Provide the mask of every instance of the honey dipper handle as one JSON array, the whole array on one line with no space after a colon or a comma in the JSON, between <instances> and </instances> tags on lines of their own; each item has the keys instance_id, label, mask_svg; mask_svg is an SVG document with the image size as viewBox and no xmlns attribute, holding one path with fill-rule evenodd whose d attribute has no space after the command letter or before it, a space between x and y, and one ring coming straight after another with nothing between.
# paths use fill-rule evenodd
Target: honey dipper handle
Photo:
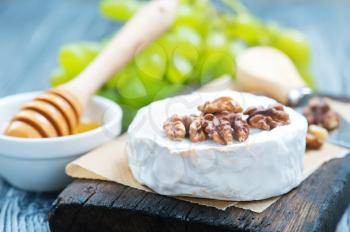
<instances>
[{"instance_id":1,"label":"honey dipper handle","mask_svg":"<svg viewBox=\"0 0 350 232\"><path fill-rule=\"evenodd\" d=\"M138 53L149 44L156 39L169 28L175 18L176 12L177 0L153 0L145 5L129 22L127 22L94 61L77 77L68 83L59 87L61 89L74 93L84 108L92 95L114 74L120 70Z\"/></svg>"},{"instance_id":2,"label":"honey dipper handle","mask_svg":"<svg viewBox=\"0 0 350 232\"><path fill-rule=\"evenodd\" d=\"M275 48L263 46L258 46L246 50L239 54L236 61L237 65L237 78L240 90L254 92L269 96L284 104L293 104L297 103L298 99L311 92L311 90L307 88L306 84L301 77L293 63L285 54Z\"/></svg>"}]
</instances>

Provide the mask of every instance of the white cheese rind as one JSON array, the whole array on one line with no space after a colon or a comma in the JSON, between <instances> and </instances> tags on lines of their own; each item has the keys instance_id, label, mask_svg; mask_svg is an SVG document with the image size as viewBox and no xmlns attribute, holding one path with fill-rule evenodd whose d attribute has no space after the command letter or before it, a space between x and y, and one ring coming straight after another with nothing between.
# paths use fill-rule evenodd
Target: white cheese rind
<instances>
[{"instance_id":1,"label":"white cheese rind","mask_svg":"<svg viewBox=\"0 0 350 232\"><path fill-rule=\"evenodd\" d=\"M263 131L256 129L251 129L251 134L246 142L223 146L211 141L207 141L199 143L193 143L186 139L182 141L172 141L167 138L162 128L163 122L173 114L186 115L194 113L199 114L196 108L199 104L223 96L231 96L241 104L244 109L250 106L268 105L275 102L271 99L246 93L242 93L231 91L221 91L213 93L196 93L163 100L155 102L139 111L128 130L128 158L130 168L135 178L141 183L146 185L159 194L178 196L186 196L237 201L247 201L264 199L283 194L300 184L302 177L305 148L305 139L307 128L307 123L304 117L287 107L284 109L289 113L291 121L289 125L278 127L270 131Z\"/></svg>"}]
</instances>

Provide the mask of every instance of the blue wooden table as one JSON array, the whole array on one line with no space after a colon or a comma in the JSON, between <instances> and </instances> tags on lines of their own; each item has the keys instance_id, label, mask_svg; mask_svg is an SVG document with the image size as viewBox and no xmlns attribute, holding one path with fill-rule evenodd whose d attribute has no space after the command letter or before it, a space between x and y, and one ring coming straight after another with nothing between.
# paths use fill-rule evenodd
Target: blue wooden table
<instances>
[{"instance_id":1,"label":"blue wooden table","mask_svg":"<svg viewBox=\"0 0 350 232\"><path fill-rule=\"evenodd\" d=\"M105 20L101 17L98 11L98 2L94 0L52 0L48 1L40 0L1 0L0 5L0 97L16 93L44 89L49 87L48 76L57 63L57 55L59 47L63 44L83 40L98 40L116 30L119 25ZM328 93L350 96L350 73L348 69L350 65L350 32L348 24L350 20L350 1L346 0L333 1L329 0L318 1L314 0L261 0L257 1L247 0L247 4L252 11L262 18L269 20L277 20L283 25L302 30L311 42L313 53L313 70L316 77L319 90ZM0 179L0 231L48 231L47 216L51 203L56 197L58 193L32 193L19 190ZM346 224L347 216L341 223Z\"/></svg>"}]
</instances>

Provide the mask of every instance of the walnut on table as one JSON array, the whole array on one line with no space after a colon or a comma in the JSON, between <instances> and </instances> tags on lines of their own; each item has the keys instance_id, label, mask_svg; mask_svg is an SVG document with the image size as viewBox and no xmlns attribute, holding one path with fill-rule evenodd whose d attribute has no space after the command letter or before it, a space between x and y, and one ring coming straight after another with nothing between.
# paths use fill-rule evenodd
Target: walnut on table
<instances>
[{"instance_id":1,"label":"walnut on table","mask_svg":"<svg viewBox=\"0 0 350 232\"><path fill-rule=\"evenodd\" d=\"M272 105L266 108L261 106L257 107L250 107L242 114L247 115L248 115L247 121L248 123L251 127L260 129L265 130L271 130L279 126L281 126L286 125L290 123L289 115L288 113L284 111L284 107L279 104L275 104L277 105Z\"/></svg>"},{"instance_id":2,"label":"walnut on table","mask_svg":"<svg viewBox=\"0 0 350 232\"><path fill-rule=\"evenodd\" d=\"M307 132L306 139L306 144L308 149L320 149L327 139L328 137L328 132L325 128L315 125L310 125Z\"/></svg>"},{"instance_id":3,"label":"walnut on table","mask_svg":"<svg viewBox=\"0 0 350 232\"><path fill-rule=\"evenodd\" d=\"M333 111L327 98L314 97L310 100L308 104L304 109L303 113L306 118L308 122L309 126L306 139L307 147L309 149L320 149L325 142L328 136L328 132L337 128L340 124L340 115L334 111Z\"/></svg>"},{"instance_id":4,"label":"walnut on table","mask_svg":"<svg viewBox=\"0 0 350 232\"><path fill-rule=\"evenodd\" d=\"M316 97L312 99L311 99L307 106L304 109L304 113L303 113L307 120L310 126L311 125L319 125L327 129L328 130L333 130L339 127L340 122L340 118L339 114L332 110L330 106L329 101L327 98L322 98Z\"/></svg>"}]
</instances>

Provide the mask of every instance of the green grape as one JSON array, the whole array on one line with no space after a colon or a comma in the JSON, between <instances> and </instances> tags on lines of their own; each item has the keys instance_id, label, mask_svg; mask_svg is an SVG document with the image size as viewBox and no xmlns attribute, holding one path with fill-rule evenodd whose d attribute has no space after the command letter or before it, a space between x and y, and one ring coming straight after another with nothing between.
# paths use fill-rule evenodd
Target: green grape
<instances>
[{"instance_id":1,"label":"green grape","mask_svg":"<svg viewBox=\"0 0 350 232\"><path fill-rule=\"evenodd\" d=\"M167 76L168 80L172 83L176 84L180 84L186 82L186 80L188 80L190 74L193 70L193 67L189 61L183 57L176 55L172 58L172 62L168 69Z\"/></svg>"},{"instance_id":2,"label":"green grape","mask_svg":"<svg viewBox=\"0 0 350 232\"><path fill-rule=\"evenodd\" d=\"M206 49L206 53L221 52L229 52L228 49L230 43L227 37L224 32L217 30L216 30L209 33L208 34L206 38L205 49Z\"/></svg>"},{"instance_id":3,"label":"green grape","mask_svg":"<svg viewBox=\"0 0 350 232\"><path fill-rule=\"evenodd\" d=\"M228 50L230 54L234 57L235 57L240 54L239 53L243 51L247 48L247 44L245 43L241 40L236 40L232 41L229 45L229 50Z\"/></svg>"},{"instance_id":4,"label":"green grape","mask_svg":"<svg viewBox=\"0 0 350 232\"><path fill-rule=\"evenodd\" d=\"M225 51L226 47L228 43L226 35L223 32L219 31L213 31L207 34L206 40L205 47L208 52L215 51Z\"/></svg>"},{"instance_id":5,"label":"green grape","mask_svg":"<svg viewBox=\"0 0 350 232\"><path fill-rule=\"evenodd\" d=\"M71 80L72 78L72 76L68 75L66 71L63 68L59 67L60 68L56 68L52 73L50 77L50 84L53 86L57 86L65 83Z\"/></svg>"},{"instance_id":6,"label":"green grape","mask_svg":"<svg viewBox=\"0 0 350 232\"><path fill-rule=\"evenodd\" d=\"M203 45L203 41L202 38L196 31L189 27L181 26L183 27L179 27L174 31L172 32L167 34L157 41L157 44L163 48L166 52L167 56L170 57L173 55L174 51L178 49L180 47L186 47L191 49L186 53L190 53L185 56L191 56L191 52L195 49L196 53L200 53L202 49Z\"/></svg>"},{"instance_id":7,"label":"green grape","mask_svg":"<svg viewBox=\"0 0 350 232\"><path fill-rule=\"evenodd\" d=\"M81 46L74 44L70 45L67 45L62 48L61 48L59 56L59 61L61 65L67 72L71 74L76 75L84 69L88 62L88 57L87 57L85 52L81 47Z\"/></svg>"},{"instance_id":8,"label":"green grape","mask_svg":"<svg viewBox=\"0 0 350 232\"><path fill-rule=\"evenodd\" d=\"M194 65L196 64L201 53L202 52L195 47L190 44L182 43L183 44L178 44L178 45L173 51L173 52L169 58L171 59L174 56L181 56L187 59Z\"/></svg>"},{"instance_id":9,"label":"green grape","mask_svg":"<svg viewBox=\"0 0 350 232\"><path fill-rule=\"evenodd\" d=\"M224 75L229 75L233 77L235 74L235 63L234 56L228 52L210 52L212 53L207 53L204 59L203 58L203 63L201 67L200 80L201 84L204 84L216 78L220 77Z\"/></svg>"},{"instance_id":10,"label":"green grape","mask_svg":"<svg viewBox=\"0 0 350 232\"><path fill-rule=\"evenodd\" d=\"M100 89L97 93L98 96L101 96L111 100L117 103L118 102L120 102L120 98L121 99L119 94L115 88L112 88L104 87Z\"/></svg>"},{"instance_id":11,"label":"green grape","mask_svg":"<svg viewBox=\"0 0 350 232\"><path fill-rule=\"evenodd\" d=\"M251 45L262 44L266 43L268 39L268 36L261 24L258 20L251 16L246 14L238 14L233 20L231 29L234 36L241 39L242 40Z\"/></svg>"},{"instance_id":12,"label":"green grape","mask_svg":"<svg viewBox=\"0 0 350 232\"><path fill-rule=\"evenodd\" d=\"M132 98L124 97L122 95L121 99L121 103L125 104L136 109L138 109L146 105L151 102L152 102L153 99L150 97L146 95L143 97L130 97Z\"/></svg>"},{"instance_id":13,"label":"green grape","mask_svg":"<svg viewBox=\"0 0 350 232\"><path fill-rule=\"evenodd\" d=\"M174 34L177 43L186 43L199 49L201 48L202 44L202 39L201 35L196 32L193 28L186 26L180 26L175 29Z\"/></svg>"},{"instance_id":14,"label":"green grape","mask_svg":"<svg viewBox=\"0 0 350 232\"><path fill-rule=\"evenodd\" d=\"M133 64L131 63L130 63L120 71L110 78L105 85L108 88L119 88L122 86L128 84L126 83L129 79L129 76L134 76L136 75L134 71L135 68Z\"/></svg>"},{"instance_id":15,"label":"green grape","mask_svg":"<svg viewBox=\"0 0 350 232\"><path fill-rule=\"evenodd\" d=\"M145 105L157 100L163 99L163 98L171 96L180 91L183 87L183 85L179 84L172 84L165 80L159 80L153 79L145 80L147 79L142 79L144 85L147 92L147 99L145 103Z\"/></svg>"},{"instance_id":16,"label":"green grape","mask_svg":"<svg viewBox=\"0 0 350 232\"><path fill-rule=\"evenodd\" d=\"M275 23L274 22L270 22L265 25L263 25L268 38L268 44L272 44L276 39L280 33L281 28Z\"/></svg>"},{"instance_id":17,"label":"green grape","mask_svg":"<svg viewBox=\"0 0 350 232\"><path fill-rule=\"evenodd\" d=\"M141 80L137 77L133 75L128 75L127 78L127 80L120 81L118 85L117 84L119 93L123 98L129 99L133 99L142 98L147 96L147 93L145 88Z\"/></svg>"},{"instance_id":18,"label":"green grape","mask_svg":"<svg viewBox=\"0 0 350 232\"><path fill-rule=\"evenodd\" d=\"M169 81L174 84L178 84L185 83L190 77L199 61L199 55L201 54L203 45L202 37L195 31L191 28L186 26L182 26L177 28L173 33L169 34L160 41L160 43L166 50L169 57L168 67L166 75Z\"/></svg>"},{"instance_id":19,"label":"green grape","mask_svg":"<svg viewBox=\"0 0 350 232\"><path fill-rule=\"evenodd\" d=\"M184 83L189 79L195 68L199 62L199 57L201 53L203 45L202 37L195 31L191 28L186 26L182 26L176 28L172 33L168 34L159 40L159 44L164 47L166 51L169 58L167 71L166 76L169 81L174 84L180 84Z\"/></svg>"},{"instance_id":20,"label":"green grape","mask_svg":"<svg viewBox=\"0 0 350 232\"><path fill-rule=\"evenodd\" d=\"M152 79L162 80L164 77L166 71L167 65L167 55L165 49L160 45L156 43L153 43L144 51L140 54L134 59L135 67L138 71L141 78L143 77L154 78Z\"/></svg>"},{"instance_id":21,"label":"green grape","mask_svg":"<svg viewBox=\"0 0 350 232\"><path fill-rule=\"evenodd\" d=\"M130 106L126 104L120 103L119 105L122 109L123 113L122 122L122 130L123 132L127 130L130 124L135 116L137 112L138 108L135 108Z\"/></svg>"},{"instance_id":22,"label":"green grape","mask_svg":"<svg viewBox=\"0 0 350 232\"><path fill-rule=\"evenodd\" d=\"M194 29L200 33L200 34L205 35L208 29L207 26L208 25L207 20L205 17L205 12L196 8L192 5L188 4L183 4L179 5L177 10L177 14L173 27L183 26L187 26Z\"/></svg>"},{"instance_id":23,"label":"green grape","mask_svg":"<svg viewBox=\"0 0 350 232\"><path fill-rule=\"evenodd\" d=\"M71 75L76 75L80 73L95 57L98 53L99 49L96 44L90 43L81 43L77 44L73 44L67 45L62 48L61 48L59 56L59 61L62 67Z\"/></svg>"},{"instance_id":24,"label":"green grape","mask_svg":"<svg viewBox=\"0 0 350 232\"><path fill-rule=\"evenodd\" d=\"M81 42L80 45L86 54L89 60L93 60L98 54L102 49L104 45L105 44L93 42Z\"/></svg>"},{"instance_id":25,"label":"green grape","mask_svg":"<svg viewBox=\"0 0 350 232\"><path fill-rule=\"evenodd\" d=\"M179 3L179 5L189 4L188 5L192 4L194 0L180 0Z\"/></svg>"},{"instance_id":26,"label":"green grape","mask_svg":"<svg viewBox=\"0 0 350 232\"><path fill-rule=\"evenodd\" d=\"M304 36L299 32L294 30L285 30L279 32L272 45L287 54L295 63L300 64L308 64L310 60L310 48L308 43Z\"/></svg>"},{"instance_id":27,"label":"green grape","mask_svg":"<svg viewBox=\"0 0 350 232\"><path fill-rule=\"evenodd\" d=\"M229 52L228 49L228 40L225 34L221 31L216 29L211 31L208 33L204 43L205 47L203 53L199 54L198 65L195 66L195 70L192 74L190 78L189 82L194 83L205 83L214 78L214 74L212 70L217 70L217 67L214 66L218 63L215 57L215 64L209 69L209 63L213 63L214 58L213 58L212 54L220 54Z\"/></svg>"},{"instance_id":28,"label":"green grape","mask_svg":"<svg viewBox=\"0 0 350 232\"><path fill-rule=\"evenodd\" d=\"M120 76L120 72L118 73L113 76L106 82L105 86L108 88L115 88L117 84L118 80Z\"/></svg>"},{"instance_id":29,"label":"green grape","mask_svg":"<svg viewBox=\"0 0 350 232\"><path fill-rule=\"evenodd\" d=\"M137 11L140 8L141 4L140 2L133 0L103 0L100 5L100 9L103 15L111 19L124 22L130 19Z\"/></svg>"},{"instance_id":30,"label":"green grape","mask_svg":"<svg viewBox=\"0 0 350 232\"><path fill-rule=\"evenodd\" d=\"M184 87L183 85L179 84L164 84L161 89L159 89L154 97L153 101L158 100L160 100L170 96L172 96L181 91Z\"/></svg>"},{"instance_id":31,"label":"green grape","mask_svg":"<svg viewBox=\"0 0 350 232\"><path fill-rule=\"evenodd\" d=\"M212 5L211 0L193 0L192 4L197 10L197 12L200 11L203 13L201 14L208 14L209 9L211 11L217 9ZM208 21L207 19L206 21Z\"/></svg>"},{"instance_id":32,"label":"green grape","mask_svg":"<svg viewBox=\"0 0 350 232\"><path fill-rule=\"evenodd\" d=\"M182 84L186 82L191 76L195 71L196 67L199 63L199 54L200 54L196 48L187 44L180 44L174 51L171 55L170 57L169 64L167 72L167 78L171 83L176 84Z\"/></svg>"},{"instance_id":33,"label":"green grape","mask_svg":"<svg viewBox=\"0 0 350 232\"><path fill-rule=\"evenodd\" d=\"M170 57L178 47L191 47L192 51L195 48L197 53L201 51L203 43L201 36L195 31L188 27L179 27L178 29L173 32L167 34L157 41L157 44L164 49L168 57Z\"/></svg>"},{"instance_id":34,"label":"green grape","mask_svg":"<svg viewBox=\"0 0 350 232\"><path fill-rule=\"evenodd\" d=\"M176 48L180 43L177 39L174 33L169 33L160 38L156 43L160 45L159 46L163 48L166 54L167 60L168 58L167 65L169 62L169 60L173 53Z\"/></svg>"},{"instance_id":35,"label":"green grape","mask_svg":"<svg viewBox=\"0 0 350 232\"><path fill-rule=\"evenodd\" d=\"M148 103L150 97L147 92L146 88L144 84L140 79L137 74L137 72L134 66L130 66L128 69L121 73L117 81L116 87L121 97L121 102L122 102L135 108L139 108L143 106Z\"/></svg>"},{"instance_id":36,"label":"green grape","mask_svg":"<svg viewBox=\"0 0 350 232\"><path fill-rule=\"evenodd\" d=\"M197 75L200 79L201 84L204 84L215 78L219 77L225 74L233 76L235 69L234 57L238 46L236 41L230 42L224 32L219 30L215 30L208 33L206 40L206 49L205 53L202 57L201 71Z\"/></svg>"}]
</instances>

